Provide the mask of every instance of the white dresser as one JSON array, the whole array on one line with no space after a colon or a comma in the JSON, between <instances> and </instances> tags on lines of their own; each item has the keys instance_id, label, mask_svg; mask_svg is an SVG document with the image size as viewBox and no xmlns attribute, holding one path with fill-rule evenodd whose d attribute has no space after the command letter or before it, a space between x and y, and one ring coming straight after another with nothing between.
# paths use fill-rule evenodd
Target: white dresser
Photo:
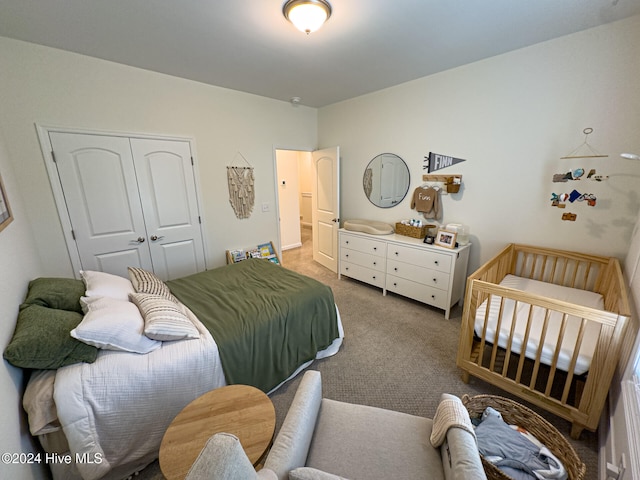
<instances>
[{"instance_id":1,"label":"white dresser","mask_svg":"<svg viewBox=\"0 0 640 480\"><path fill-rule=\"evenodd\" d=\"M382 289L384 296L388 291L408 297L444 310L447 320L452 306L463 299L466 279L470 244L453 249L425 244L423 240L395 234L387 235L373 235L341 229L339 233L339 278L343 275L368 283Z\"/></svg>"}]
</instances>

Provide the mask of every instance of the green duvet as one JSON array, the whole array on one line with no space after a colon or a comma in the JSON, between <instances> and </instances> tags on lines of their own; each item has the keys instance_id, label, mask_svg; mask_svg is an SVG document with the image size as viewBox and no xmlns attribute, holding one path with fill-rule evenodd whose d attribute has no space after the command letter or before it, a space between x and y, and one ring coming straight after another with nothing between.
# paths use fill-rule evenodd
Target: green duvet
<instances>
[{"instance_id":1,"label":"green duvet","mask_svg":"<svg viewBox=\"0 0 640 480\"><path fill-rule=\"evenodd\" d=\"M218 346L224 372L228 384L243 384L252 385L267 392L289 377L300 365L315 358L317 352L329 346L338 336L337 316L332 292L329 287L315 280L264 260L252 259L167 282L173 294L182 302L190 308L211 333Z\"/></svg>"}]
</instances>

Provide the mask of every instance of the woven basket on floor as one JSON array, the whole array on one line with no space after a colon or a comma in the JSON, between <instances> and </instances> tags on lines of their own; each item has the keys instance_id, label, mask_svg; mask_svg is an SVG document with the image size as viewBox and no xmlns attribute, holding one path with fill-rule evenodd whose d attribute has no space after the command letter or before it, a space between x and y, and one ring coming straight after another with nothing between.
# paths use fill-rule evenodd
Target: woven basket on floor
<instances>
[{"instance_id":1,"label":"woven basket on floor","mask_svg":"<svg viewBox=\"0 0 640 480\"><path fill-rule=\"evenodd\" d=\"M564 436L552 425L532 410L512 400L498 396L490 395L478 395L471 397L464 395L462 400L469 413L471 418L479 418L487 407L492 407L500 413L507 424L516 425L524 428L541 442L562 462L567 472L569 480L583 480L586 472L586 466L580 459L575 450ZM513 480L505 474L494 465L482 458L482 462L486 473L489 480Z\"/></svg>"}]
</instances>

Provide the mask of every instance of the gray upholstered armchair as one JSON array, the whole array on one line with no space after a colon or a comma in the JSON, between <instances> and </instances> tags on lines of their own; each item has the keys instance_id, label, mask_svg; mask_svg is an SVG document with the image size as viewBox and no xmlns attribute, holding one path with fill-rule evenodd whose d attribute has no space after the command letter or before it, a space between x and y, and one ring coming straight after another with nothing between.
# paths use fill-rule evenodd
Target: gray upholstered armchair
<instances>
[{"instance_id":1,"label":"gray upholstered armchair","mask_svg":"<svg viewBox=\"0 0 640 480\"><path fill-rule=\"evenodd\" d=\"M322 398L321 374L316 371L306 371L284 422L265 461L264 468L256 473L243 451L236 437L226 434L217 434L210 439L189 472L188 480L214 479L219 480L326 480L347 479L386 480L394 478L442 480L486 479L473 433L465 428L450 428L437 432L443 443L439 448L433 447L431 441L434 422L430 419L378 408L341 402ZM458 398L444 394L443 401L462 404Z\"/></svg>"}]
</instances>

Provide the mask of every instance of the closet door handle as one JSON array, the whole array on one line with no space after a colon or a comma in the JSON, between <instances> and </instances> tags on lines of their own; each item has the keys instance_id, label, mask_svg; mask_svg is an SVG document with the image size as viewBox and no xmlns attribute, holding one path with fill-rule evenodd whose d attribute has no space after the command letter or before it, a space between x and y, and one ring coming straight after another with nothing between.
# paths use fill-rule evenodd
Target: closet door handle
<instances>
[{"instance_id":1,"label":"closet door handle","mask_svg":"<svg viewBox=\"0 0 640 480\"><path fill-rule=\"evenodd\" d=\"M141 243L143 243L145 242L145 238L141 236L136 239L132 241L134 242Z\"/></svg>"},{"instance_id":2,"label":"closet door handle","mask_svg":"<svg viewBox=\"0 0 640 480\"><path fill-rule=\"evenodd\" d=\"M153 235L149 238L153 241L155 241L160 240L164 238L164 236L159 236Z\"/></svg>"}]
</instances>

